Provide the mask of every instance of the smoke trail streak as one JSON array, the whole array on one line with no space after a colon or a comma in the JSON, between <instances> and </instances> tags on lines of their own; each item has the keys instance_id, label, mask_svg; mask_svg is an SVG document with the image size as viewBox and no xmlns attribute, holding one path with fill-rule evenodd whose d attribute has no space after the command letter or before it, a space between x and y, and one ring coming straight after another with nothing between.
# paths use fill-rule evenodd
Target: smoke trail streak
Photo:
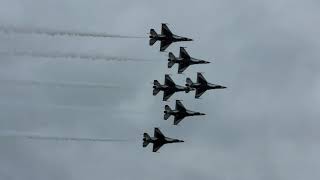
<instances>
[{"instance_id":1,"label":"smoke trail streak","mask_svg":"<svg viewBox=\"0 0 320 180\"><path fill-rule=\"evenodd\" d=\"M83 138L67 137L53 137L37 136L33 136L27 135L29 136L23 136L29 139L36 140L45 140L62 141L76 141L93 142L129 142L129 140L123 139L112 139L88 138Z\"/></svg>"},{"instance_id":2,"label":"smoke trail streak","mask_svg":"<svg viewBox=\"0 0 320 180\"><path fill-rule=\"evenodd\" d=\"M101 138L87 138L71 137L67 137L49 136L45 136L33 134L25 134L5 133L1 133L0 136L3 137L9 137L20 138L24 138L32 140L38 140L57 141L66 141L91 142L127 142L131 141L129 139L125 139Z\"/></svg>"},{"instance_id":3,"label":"smoke trail streak","mask_svg":"<svg viewBox=\"0 0 320 180\"><path fill-rule=\"evenodd\" d=\"M26 28L15 27L5 26L0 26L0 30L1 32L9 34L9 33L22 34L36 34L52 36L60 36L79 37L86 37L105 38L146 38L148 37L138 36L134 36L120 35L101 33L88 33L84 32L68 31L61 31L44 29Z\"/></svg>"},{"instance_id":4,"label":"smoke trail streak","mask_svg":"<svg viewBox=\"0 0 320 180\"><path fill-rule=\"evenodd\" d=\"M46 104L32 104L25 102L15 102L5 103L1 101L0 102L0 106L13 107L19 106L31 108L45 108L61 110L83 111L101 111L105 112L112 111L112 113L121 113L126 112L126 114L130 113L131 114L144 114L147 112L143 111L134 111L131 109L109 109L109 107L101 106L91 107L93 106L83 106L65 105Z\"/></svg>"},{"instance_id":5,"label":"smoke trail streak","mask_svg":"<svg viewBox=\"0 0 320 180\"><path fill-rule=\"evenodd\" d=\"M1 80L0 78L0 83L14 84L18 85L22 85L41 86L53 87L70 88L100 88L104 89L113 88L120 88L119 86L107 85L103 84L85 83L81 83L63 82L44 82L32 80Z\"/></svg>"},{"instance_id":6,"label":"smoke trail streak","mask_svg":"<svg viewBox=\"0 0 320 180\"><path fill-rule=\"evenodd\" d=\"M122 57L109 56L101 55L94 55L80 54L68 53L52 52L48 52L44 53L40 52L32 52L12 51L10 52L0 52L0 55L9 56L26 56L40 58L55 58L53 59L59 58L74 59L93 60L97 60L114 61L121 62L119 61L127 62L125 61L140 62L151 62L151 60L143 59L132 58Z\"/></svg>"}]
</instances>

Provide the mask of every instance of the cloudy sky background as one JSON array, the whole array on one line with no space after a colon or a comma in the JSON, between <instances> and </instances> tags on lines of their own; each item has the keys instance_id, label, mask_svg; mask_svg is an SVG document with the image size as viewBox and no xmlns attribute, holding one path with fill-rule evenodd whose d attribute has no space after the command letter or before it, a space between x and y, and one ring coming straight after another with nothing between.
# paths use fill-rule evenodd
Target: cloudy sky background
<instances>
[{"instance_id":1,"label":"cloudy sky background","mask_svg":"<svg viewBox=\"0 0 320 180\"><path fill-rule=\"evenodd\" d=\"M0 33L0 51L66 52L92 54L102 54L115 56L150 59L150 62L115 62L0 56L0 80L26 80L83 83L93 83L119 85L118 89L55 88L43 86L29 86L2 82L0 90L0 132L38 133L51 136L130 139L130 142L104 143L40 141L17 138L0 137L0 179L16 180L21 179L35 180L52 179L70 180L101 179L167 179L268 180L315 179L320 178L319 133L320 79L319 62L320 33L319 19L319 1L273 0L256 2L252 0L239 1L235 0L171 1L167 0L161 1L62 0L46 1L0 0L0 25L61 30L144 36L152 28L160 32L160 23L167 22L174 33L194 38L194 42L178 43L172 45L167 49L177 55L179 46L186 46L189 53L194 57L213 61L208 65L193 66L186 70L184 75L177 75L176 65L173 69L166 69L167 53L160 53L158 43L150 48L147 39L83 38L57 37ZM199 101L193 98L194 94L176 94L166 103L161 101L162 95L152 96L152 80L157 79L163 83L164 74L169 72L178 84L184 84L186 77L196 78L196 72L203 72L208 81L226 86L229 89L206 92ZM173 106L175 99L182 99L187 108L207 113L205 117L187 118L177 127L172 126L172 119L164 122L162 114L165 103ZM183 139L185 143L164 146L159 153L151 153L151 146L144 150L141 146L141 134L145 131L153 134L153 127L160 127L166 135Z\"/></svg>"}]
</instances>

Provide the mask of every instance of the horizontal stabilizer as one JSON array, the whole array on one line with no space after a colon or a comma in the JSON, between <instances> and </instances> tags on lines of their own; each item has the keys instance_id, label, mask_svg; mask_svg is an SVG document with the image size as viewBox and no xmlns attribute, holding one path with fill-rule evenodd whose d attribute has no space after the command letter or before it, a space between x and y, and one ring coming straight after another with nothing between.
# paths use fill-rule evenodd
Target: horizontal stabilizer
<instances>
[{"instance_id":1,"label":"horizontal stabilizer","mask_svg":"<svg viewBox=\"0 0 320 180\"><path fill-rule=\"evenodd\" d=\"M143 147L146 147L150 142L151 137L146 133L144 133L143 136Z\"/></svg>"},{"instance_id":2,"label":"horizontal stabilizer","mask_svg":"<svg viewBox=\"0 0 320 180\"><path fill-rule=\"evenodd\" d=\"M154 80L153 84L156 86L160 86L161 85L158 80Z\"/></svg>"},{"instance_id":3,"label":"horizontal stabilizer","mask_svg":"<svg viewBox=\"0 0 320 180\"><path fill-rule=\"evenodd\" d=\"M158 39L152 38L149 40L149 45L152 46L157 40Z\"/></svg>"},{"instance_id":4,"label":"horizontal stabilizer","mask_svg":"<svg viewBox=\"0 0 320 180\"><path fill-rule=\"evenodd\" d=\"M164 120L168 120L171 115L172 114L166 113L164 115Z\"/></svg>"},{"instance_id":5,"label":"horizontal stabilizer","mask_svg":"<svg viewBox=\"0 0 320 180\"><path fill-rule=\"evenodd\" d=\"M157 40L158 35L154 29L150 29L150 36L149 45L152 46Z\"/></svg>"},{"instance_id":6,"label":"horizontal stabilizer","mask_svg":"<svg viewBox=\"0 0 320 180\"><path fill-rule=\"evenodd\" d=\"M166 120L171 116L170 112L172 111L170 107L167 105L165 105L165 109L164 120Z\"/></svg>"},{"instance_id":7,"label":"horizontal stabilizer","mask_svg":"<svg viewBox=\"0 0 320 180\"><path fill-rule=\"evenodd\" d=\"M143 143L143 147L147 147L149 143L148 141L144 141Z\"/></svg>"},{"instance_id":8,"label":"horizontal stabilizer","mask_svg":"<svg viewBox=\"0 0 320 180\"><path fill-rule=\"evenodd\" d=\"M168 68L170 68L175 64L176 58L172 52L169 52L168 66Z\"/></svg>"},{"instance_id":9,"label":"horizontal stabilizer","mask_svg":"<svg viewBox=\"0 0 320 180\"><path fill-rule=\"evenodd\" d=\"M157 37L158 35L154 29L150 29L150 36L153 37Z\"/></svg>"},{"instance_id":10,"label":"horizontal stabilizer","mask_svg":"<svg viewBox=\"0 0 320 180\"><path fill-rule=\"evenodd\" d=\"M160 91L160 89L154 88L153 91L153 95L156 96Z\"/></svg>"}]
</instances>

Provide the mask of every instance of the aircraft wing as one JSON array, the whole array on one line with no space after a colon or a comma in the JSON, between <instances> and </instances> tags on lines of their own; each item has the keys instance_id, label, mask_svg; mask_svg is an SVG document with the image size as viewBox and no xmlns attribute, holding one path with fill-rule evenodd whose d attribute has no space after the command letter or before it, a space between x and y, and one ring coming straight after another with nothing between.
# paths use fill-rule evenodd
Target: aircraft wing
<instances>
[{"instance_id":1,"label":"aircraft wing","mask_svg":"<svg viewBox=\"0 0 320 180\"><path fill-rule=\"evenodd\" d=\"M163 23L162 25L161 32L162 35L170 36L174 35L173 34L167 26L167 25Z\"/></svg>"},{"instance_id":2,"label":"aircraft wing","mask_svg":"<svg viewBox=\"0 0 320 180\"><path fill-rule=\"evenodd\" d=\"M195 98L199 98L205 91L206 93L206 89L202 88L197 88L195 92Z\"/></svg>"},{"instance_id":3,"label":"aircraft wing","mask_svg":"<svg viewBox=\"0 0 320 180\"><path fill-rule=\"evenodd\" d=\"M155 142L153 145L153 152L157 152L164 144L163 143Z\"/></svg>"},{"instance_id":4,"label":"aircraft wing","mask_svg":"<svg viewBox=\"0 0 320 180\"><path fill-rule=\"evenodd\" d=\"M185 63L180 63L178 67L178 73L180 74L184 71L186 70L189 65Z\"/></svg>"},{"instance_id":5,"label":"aircraft wing","mask_svg":"<svg viewBox=\"0 0 320 180\"><path fill-rule=\"evenodd\" d=\"M184 47L180 47L180 58L189 59L190 59L190 56L187 52Z\"/></svg>"},{"instance_id":6,"label":"aircraft wing","mask_svg":"<svg viewBox=\"0 0 320 180\"><path fill-rule=\"evenodd\" d=\"M155 128L154 131L154 137L159 138L165 138L165 137L162 133L159 128Z\"/></svg>"},{"instance_id":7,"label":"aircraft wing","mask_svg":"<svg viewBox=\"0 0 320 180\"><path fill-rule=\"evenodd\" d=\"M160 43L160 51L165 51L169 46L172 42L173 41L162 40Z\"/></svg>"},{"instance_id":8,"label":"aircraft wing","mask_svg":"<svg viewBox=\"0 0 320 180\"><path fill-rule=\"evenodd\" d=\"M176 100L176 110L182 111L180 110L186 110L186 109L183 104L182 104L180 100Z\"/></svg>"},{"instance_id":9,"label":"aircraft wing","mask_svg":"<svg viewBox=\"0 0 320 180\"><path fill-rule=\"evenodd\" d=\"M201 84L207 84L207 81L206 80L201 73L197 73L197 82Z\"/></svg>"},{"instance_id":10,"label":"aircraft wing","mask_svg":"<svg viewBox=\"0 0 320 180\"><path fill-rule=\"evenodd\" d=\"M174 87L176 85L169 75L167 73L165 76L165 85L167 85L171 87Z\"/></svg>"},{"instance_id":11,"label":"aircraft wing","mask_svg":"<svg viewBox=\"0 0 320 180\"><path fill-rule=\"evenodd\" d=\"M163 96L163 101L167 101L174 93L174 91L170 91L166 90L168 91L164 91Z\"/></svg>"},{"instance_id":12,"label":"aircraft wing","mask_svg":"<svg viewBox=\"0 0 320 180\"><path fill-rule=\"evenodd\" d=\"M174 125L178 125L184 118L185 117L179 116L175 116L174 121Z\"/></svg>"}]
</instances>

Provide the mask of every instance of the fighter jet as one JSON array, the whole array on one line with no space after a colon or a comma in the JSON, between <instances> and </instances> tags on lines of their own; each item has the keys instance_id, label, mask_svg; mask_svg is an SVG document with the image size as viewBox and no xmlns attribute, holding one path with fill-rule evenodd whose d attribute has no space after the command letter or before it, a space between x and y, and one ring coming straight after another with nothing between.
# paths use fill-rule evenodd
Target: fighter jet
<instances>
[{"instance_id":1,"label":"fighter jet","mask_svg":"<svg viewBox=\"0 0 320 180\"><path fill-rule=\"evenodd\" d=\"M162 85L156 80L154 80L153 90L153 94L154 96L158 94L161 90L162 91L164 92L163 97L163 101L167 101L175 92L184 91L187 93L191 90L191 88L178 85L177 86L168 74L165 75L165 80L164 85Z\"/></svg>"},{"instance_id":2,"label":"fighter jet","mask_svg":"<svg viewBox=\"0 0 320 180\"><path fill-rule=\"evenodd\" d=\"M226 88L226 87L219 85L208 83L201 73L198 72L197 75L197 82L195 83L194 84L190 78L187 78L186 81L186 86L192 88L190 89L195 89L195 98L199 98L202 94L208 90L213 89L222 89Z\"/></svg>"},{"instance_id":3,"label":"fighter jet","mask_svg":"<svg viewBox=\"0 0 320 180\"><path fill-rule=\"evenodd\" d=\"M157 152L164 144L171 143L175 143L184 142L184 141L167 137L165 137L159 129L160 128L154 128L154 137L150 137L148 134L149 133L144 133L143 136L143 147L147 147L149 143L153 143L153 152Z\"/></svg>"},{"instance_id":4,"label":"fighter jet","mask_svg":"<svg viewBox=\"0 0 320 180\"><path fill-rule=\"evenodd\" d=\"M197 112L186 109L183 104L182 104L180 100L176 100L176 105L175 110L172 110L167 104L165 107L164 116L164 120L167 120L171 115L174 116L174 123L172 124L176 125L186 117L189 116L193 116L206 115L203 113Z\"/></svg>"},{"instance_id":5,"label":"fighter jet","mask_svg":"<svg viewBox=\"0 0 320 180\"><path fill-rule=\"evenodd\" d=\"M190 56L187 52L184 47L180 47L180 54L178 58L174 56L175 55L171 52L169 52L168 67L169 68L171 68L176 62L179 66L178 67L178 73L180 74L185 70L189 67L188 66L195 64L207 64L211 62L209 62L204 60L196 59Z\"/></svg>"},{"instance_id":6,"label":"fighter jet","mask_svg":"<svg viewBox=\"0 0 320 180\"><path fill-rule=\"evenodd\" d=\"M154 29L150 29L150 38L149 45L152 46L158 39L160 42L160 51L164 51L172 42L185 41L193 41L192 39L180 36L178 36L172 33L165 23L162 23L162 25L161 34L157 34L157 33Z\"/></svg>"}]
</instances>

